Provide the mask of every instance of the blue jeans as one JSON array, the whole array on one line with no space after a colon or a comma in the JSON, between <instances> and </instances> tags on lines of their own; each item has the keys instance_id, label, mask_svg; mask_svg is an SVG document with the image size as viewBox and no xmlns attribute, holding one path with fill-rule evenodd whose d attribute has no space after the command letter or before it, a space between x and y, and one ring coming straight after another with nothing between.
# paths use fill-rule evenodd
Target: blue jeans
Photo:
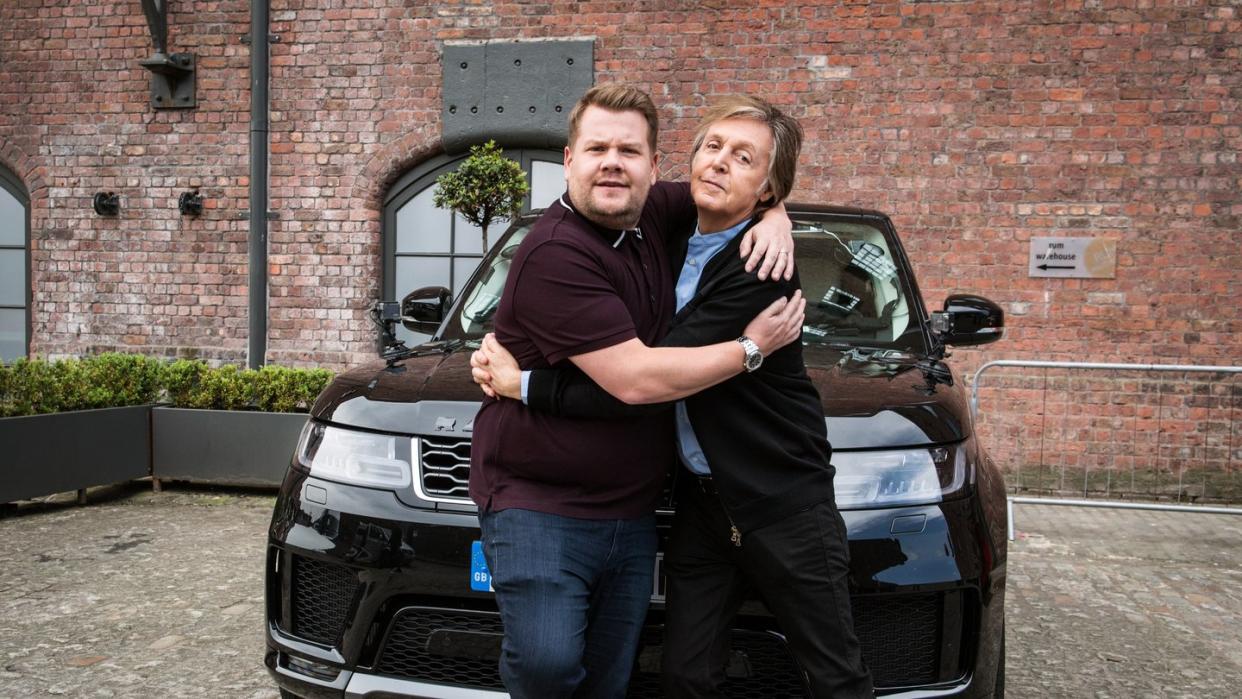
<instances>
[{"instance_id":1,"label":"blue jeans","mask_svg":"<svg viewBox=\"0 0 1242 699\"><path fill-rule=\"evenodd\" d=\"M499 673L513 699L597 698L624 698L653 587L653 571L657 542L654 514L635 520L584 520L519 509L481 512L480 517L485 553L504 627Z\"/></svg>"}]
</instances>

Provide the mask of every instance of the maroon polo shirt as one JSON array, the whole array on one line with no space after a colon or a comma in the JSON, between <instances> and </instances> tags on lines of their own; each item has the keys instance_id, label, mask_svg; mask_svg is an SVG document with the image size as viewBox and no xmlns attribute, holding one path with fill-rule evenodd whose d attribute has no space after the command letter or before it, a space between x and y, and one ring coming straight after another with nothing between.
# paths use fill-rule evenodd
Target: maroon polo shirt
<instances>
[{"instance_id":1,"label":"maroon polo shirt","mask_svg":"<svg viewBox=\"0 0 1242 699\"><path fill-rule=\"evenodd\" d=\"M576 212L566 195L543 214L522 242L513 260L495 321L496 336L524 369L574 367L568 358L637 338L652 346L664 335L674 312L673 280L668 258L668 240L692 227L696 211L687 184L659 183L651 189L635 233L602 228ZM519 508L587 519L628 519L650 514L657 503L666 472L675 459L674 425L667 413L622 419L588 419L561 417L529 409L518 400L485 400L474 422L470 480L470 495L479 507L497 510Z\"/></svg>"}]
</instances>

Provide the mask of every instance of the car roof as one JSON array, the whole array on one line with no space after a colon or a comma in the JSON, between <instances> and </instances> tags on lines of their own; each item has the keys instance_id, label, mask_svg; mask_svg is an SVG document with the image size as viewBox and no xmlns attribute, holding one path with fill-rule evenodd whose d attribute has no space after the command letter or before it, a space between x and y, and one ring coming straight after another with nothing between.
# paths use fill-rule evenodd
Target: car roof
<instances>
[{"instance_id":1,"label":"car roof","mask_svg":"<svg viewBox=\"0 0 1242 699\"><path fill-rule=\"evenodd\" d=\"M888 219L888 215L876 210L846 206L804 203L798 202L786 202L786 210L795 214L801 213L805 214L828 215L851 217L862 217ZM524 220L533 220L537 218L543 213L545 209L533 209L520 217Z\"/></svg>"},{"instance_id":2,"label":"car roof","mask_svg":"<svg viewBox=\"0 0 1242 699\"><path fill-rule=\"evenodd\" d=\"M886 214L875 210L855 207L835 205L813 204L797 202L786 202L785 206L788 211L795 214L802 213L837 215L857 217L889 218Z\"/></svg>"}]
</instances>

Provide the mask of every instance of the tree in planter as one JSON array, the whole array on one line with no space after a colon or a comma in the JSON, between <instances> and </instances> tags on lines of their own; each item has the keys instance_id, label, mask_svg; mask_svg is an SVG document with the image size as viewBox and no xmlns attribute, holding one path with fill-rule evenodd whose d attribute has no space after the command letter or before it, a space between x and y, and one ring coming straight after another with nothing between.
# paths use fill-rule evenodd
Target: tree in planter
<instances>
[{"instance_id":1,"label":"tree in planter","mask_svg":"<svg viewBox=\"0 0 1242 699\"><path fill-rule=\"evenodd\" d=\"M519 164L503 156L503 151L492 139L483 144L470 147L470 154L454 172L446 173L437 178L433 199L435 207L450 209L481 229L484 254L489 249L488 228L495 221L514 218L520 212L523 200L529 191L524 172Z\"/></svg>"}]
</instances>

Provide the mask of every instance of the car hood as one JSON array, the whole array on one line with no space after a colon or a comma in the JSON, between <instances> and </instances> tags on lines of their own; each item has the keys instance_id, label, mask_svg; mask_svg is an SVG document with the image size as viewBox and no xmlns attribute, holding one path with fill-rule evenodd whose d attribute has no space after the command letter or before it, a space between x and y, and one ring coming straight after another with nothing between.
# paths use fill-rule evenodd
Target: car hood
<instances>
[{"instance_id":1,"label":"car hood","mask_svg":"<svg viewBox=\"0 0 1242 699\"><path fill-rule=\"evenodd\" d=\"M828 438L834 449L868 449L953 443L970 436L968 406L961 383L945 362L903 353L866 353L855 350L843 351L809 344L803 352L808 373L820 394L828 429Z\"/></svg>"},{"instance_id":2,"label":"car hood","mask_svg":"<svg viewBox=\"0 0 1242 699\"><path fill-rule=\"evenodd\" d=\"M905 355L843 351L810 345L804 354L808 372L820 393L830 442L835 449L869 449L951 443L969 437L966 400L959 384L944 363ZM391 365L379 361L355 367L337 376L319 397L311 411L316 419L354 428L399 434L448 435L470 436L482 394L470 378L469 355L477 345L453 342L424 344L412 356Z\"/></svg>"},{"instance_id":3,"label":"car hood","mask_svg":"<svg viewBox=\"0 0 1242 699\"><path fill-rule=\"evenodd\" d=\"M369 430L402 434L432 434L441 433L469 435L483 395L471 378L469 358L478 343L442 342L422 345L409 357L389 365L381 360L363 364L338 375L320 395L311 410L312 417L335 424Z\"/></svg>"}]
</instances>

